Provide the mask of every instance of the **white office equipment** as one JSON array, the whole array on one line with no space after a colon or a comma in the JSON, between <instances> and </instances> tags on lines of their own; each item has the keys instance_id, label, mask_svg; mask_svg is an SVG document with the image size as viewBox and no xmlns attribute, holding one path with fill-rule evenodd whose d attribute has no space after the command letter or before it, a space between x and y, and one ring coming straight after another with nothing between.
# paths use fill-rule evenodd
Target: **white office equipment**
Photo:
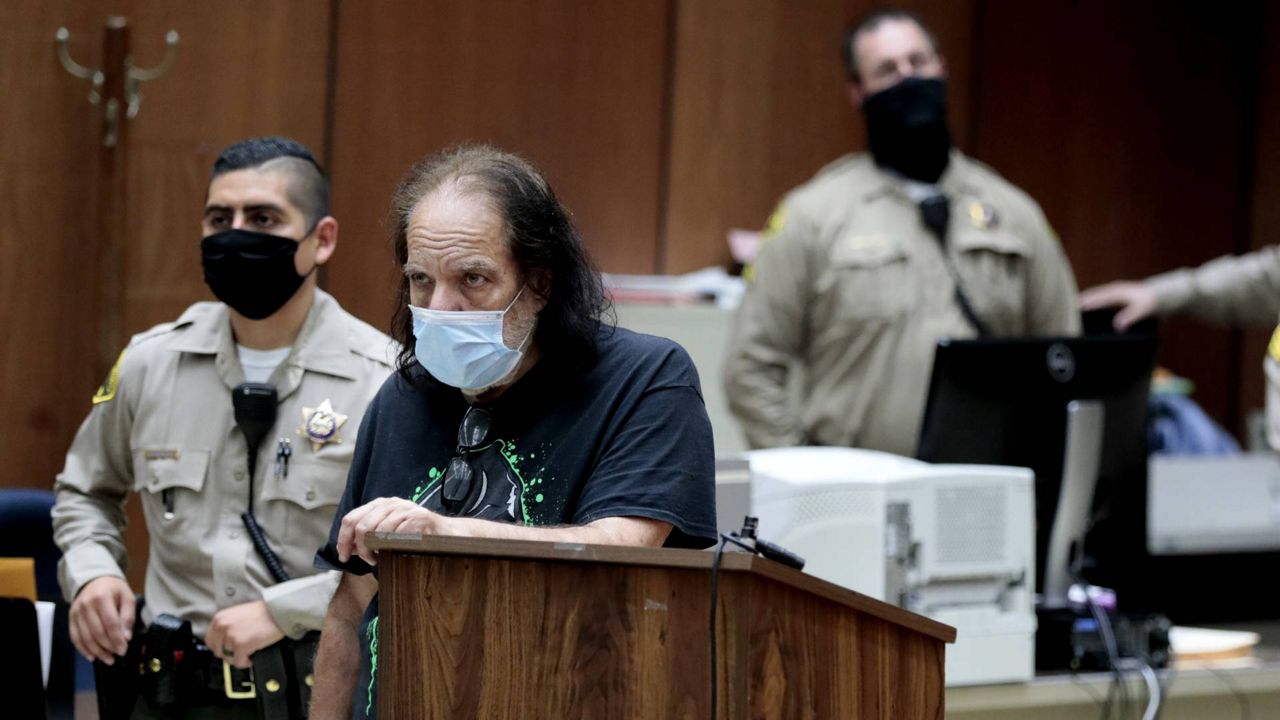
<instances>
[{"instance_id":1,"label":"white office equipment","mask_svg":"<svg viewBox=\"0 0 1280 720\"><path fill-rule=\"evenodd\" d=\"M1172 555L1280 551L1280 456L1272 451L1230 456L1197 456L1153 455L1149 460L1148 501L1148 549L1152 555Z\"/></svg>"},{"instance_id":2,"label":"white office equipment","mask_svg":"<svg viewBox=\"0 0 1280 720\"><path fill-rule=\"evenodd\" d=\"M741 529L745 518L750 512L750 468L748 460L742 456L717 457L715 464L715 484L717 527L719 533L727 533Z\"/></svg>"},{"instance_id":3,"label":"white office equipment","mask_svg":"<svg viewBox=\"0 0 1280 720\"><path fill-rule=\"evenodd\" d=\"M750 452L752 513L759 518L759 534L807 559L805 572L957 627L957 642L946 649L946 685L1027 681L1033 676L1036 620L1033 605L1035 549L1033 475L1029 469L978 465L937 465L874 451L827 447L799 447Z\"/></svg>"}]
</instances>

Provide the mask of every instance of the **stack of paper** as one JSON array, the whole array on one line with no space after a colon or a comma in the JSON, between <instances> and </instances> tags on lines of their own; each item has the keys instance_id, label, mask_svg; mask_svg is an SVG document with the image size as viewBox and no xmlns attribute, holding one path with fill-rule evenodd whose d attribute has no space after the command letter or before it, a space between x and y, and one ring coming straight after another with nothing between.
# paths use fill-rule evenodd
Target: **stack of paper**
<instances>
[{"instance_id":1,"label":"stack of paper","mask_svg":"<svg viewBox=\"0 0 1280 720\"><path fill-rule=\"evenodd\" d=\"M1170 631L1170 642L1174 657L1178 660L1216 660L1242 658L1250 656L1254 647L1260 640L1260 634L1252 632L1219 630L1203 628L1173 627Z\"/></svg>"}]
</instances>

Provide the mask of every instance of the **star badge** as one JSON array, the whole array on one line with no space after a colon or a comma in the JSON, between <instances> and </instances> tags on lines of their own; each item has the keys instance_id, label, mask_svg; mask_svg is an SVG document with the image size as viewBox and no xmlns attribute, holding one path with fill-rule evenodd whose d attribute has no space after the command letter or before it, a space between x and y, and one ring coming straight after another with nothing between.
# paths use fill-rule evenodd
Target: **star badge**
<instances>
[{"instance_id":1,"label":"star badge","mask_svg":"<svg viewBox=\"0 0 1280 720\"><path fill-rule=\"evenodd\" d=\"M341 443L341 438L337 437L338 431L348 419L347 415L339 413L333 408L330 400L326 398L318 407L302 407L303 424L298 430L298 435L306 437L311 442L314 451L318 451L322 446L330 442Z\"/></svg>"}]
</instances>

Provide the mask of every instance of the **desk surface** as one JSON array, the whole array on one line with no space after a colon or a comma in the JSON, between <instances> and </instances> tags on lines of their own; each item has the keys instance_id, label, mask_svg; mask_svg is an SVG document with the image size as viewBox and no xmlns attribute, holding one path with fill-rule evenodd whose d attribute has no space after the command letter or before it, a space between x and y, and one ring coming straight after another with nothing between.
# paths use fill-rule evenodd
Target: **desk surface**
<instances>
[{"instance_id":1,"label":"desk surface","mask_svg":"<svg viewBox=\"0 0 1280 720\"><path fill-rule=\"evenodd\" d=\"M1207 667L1192 666L1161 672L1161 678L1168 689L1168 698L1161 716L1162 720L1206 720L1246 718L1280 718L1280 649L1250 663ZM1073 676L1064 674L1037 678L1032 683L951 688L946 691L946 717L950 720L1002 720L1027 719L1062 720L1099 717L1111 677L1103 672ZM98 720L97 707L92 693L77 693L75 710L76 720ZM1126 717L1139 717L1146 701L1146 690L1140 679L1133 678L1128 685L1136 710Z\"/></svg>"},{"instance_id":2,"label":"desk surface","mask_svg":"<svg viewBox=\"0 0 1280 720\"><path fill-rule=\"evenodd\" d=\"M1157 673L1165 688L1165 700L1160 717L1166 720L1207 720L1245 718L1280 718L1280 647L1260 647L1253 658L1212 664L1184 663ZM988 720L1011 720L1015 718L1050 720L1101 717L1104 701L1113 677L1107 673L1062 674L1038 676L1030 683L949 688L946 692L946 717L953 720L983 719ZM1128 673L1126 685L1133 709L1123 717L1139 717L1147 701L1147 686L1136 673Z\"/></svg>"}]
</instances>

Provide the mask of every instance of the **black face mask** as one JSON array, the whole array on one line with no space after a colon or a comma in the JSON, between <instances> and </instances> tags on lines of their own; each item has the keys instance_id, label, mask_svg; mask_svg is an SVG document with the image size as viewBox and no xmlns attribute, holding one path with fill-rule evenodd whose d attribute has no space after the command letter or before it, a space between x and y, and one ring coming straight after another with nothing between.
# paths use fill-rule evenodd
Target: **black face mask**
<instances>
[{"instance_id":1,"label":"black face mask","mask_svg":"<svg viewBox=\"0 0 1280 720\"><path fill-rule=\"evenodd\" d=\"M201 244L203 269L205 281L217 298L247 318L261 320L275 313L295 294L306 278L296 272L294 259L299 243L293 239L264 233L233 229L205 237Z\"/></svg>"},{"instance_id":2,"label":"black face mask","mask_svg":"<svg viewBox=\"0 0 1280 720\"><path fill-rule=\"evenodd\" d=\"M876 164L919 182L936 183L947 166L952 139L946 121L945 84L942 79L910 77L867 98L862 105L866 122L869 148Z\"/></svg>"}]
</instances>

